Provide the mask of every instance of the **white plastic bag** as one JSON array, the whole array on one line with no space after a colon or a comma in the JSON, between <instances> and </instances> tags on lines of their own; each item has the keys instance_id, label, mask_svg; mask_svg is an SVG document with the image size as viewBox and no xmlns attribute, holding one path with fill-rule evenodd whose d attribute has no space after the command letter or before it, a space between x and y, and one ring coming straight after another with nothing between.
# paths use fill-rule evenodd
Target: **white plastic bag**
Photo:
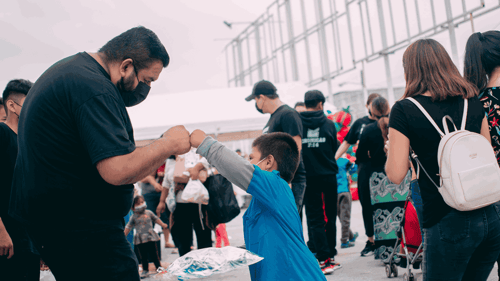
<instances>
[{"instance_id":1,"label":"white plastic bag","mask_svg":"<svg viewBox=\"0 0 500 281\"><path fill-rule=\"evenodd\" d=\"M199 204L208 205L209 199L209 195L208 191L205 187L202 182L198 180L194 180L190 179L182 193L181 197L182 201L189 203L194 203Z\"/></svg>"}]
</instances>

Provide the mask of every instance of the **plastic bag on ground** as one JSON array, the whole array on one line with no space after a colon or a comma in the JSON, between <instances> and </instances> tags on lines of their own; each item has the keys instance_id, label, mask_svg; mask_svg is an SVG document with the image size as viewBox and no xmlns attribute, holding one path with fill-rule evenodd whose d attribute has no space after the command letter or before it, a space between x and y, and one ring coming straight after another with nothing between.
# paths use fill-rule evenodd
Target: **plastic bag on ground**
<instances>
[{"instance_id":1,"label":"plastic bag on ground","mask_svg":"<svg viewBox=\"0 0 500 281\"><path fill-rule=\"evenodd\" d=\"M158 280L166 281L177 280L183 280L201 278L210 276L214 274L222 274L244 266L248 266L260 262L263 258L247 250L229 246L222 248L208 248L189 252L189 253L177 259L167 268L166 272L161 272L154 277Z\"/></svg>"}]
</instances>

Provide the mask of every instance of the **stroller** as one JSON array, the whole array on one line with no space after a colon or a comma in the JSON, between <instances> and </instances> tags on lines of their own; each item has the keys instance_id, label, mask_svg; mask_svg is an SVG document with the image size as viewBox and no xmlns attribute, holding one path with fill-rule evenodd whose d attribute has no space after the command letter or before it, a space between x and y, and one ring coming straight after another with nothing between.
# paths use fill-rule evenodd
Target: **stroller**
<instances>
[{"instance_id":1,"label":"stroller","mask_svg":"<svg viewBox=\"0 0 500 281\"><path fill-rule=\"evenodd\" d=\"M414 206L410 200L411 196L411 192L410 191L405 202L403 219L401 222L401 226L397 236L398 238L395 244L394 251L390 256L389 261L385 268L387 277L391 279L391 275L397 278L398 274L398 268L394 256L401 258L403 262L406 260L406 267L400 263L401 266L406 268L403 277L404 281L414 281L414 276L411 270L410 265L415 269L419 268L423 258L423 251L422 236L416 210ZM401 249L403 249L404 253L397 252L398 244L401 244Z\"/></svg>"}]
</instances>

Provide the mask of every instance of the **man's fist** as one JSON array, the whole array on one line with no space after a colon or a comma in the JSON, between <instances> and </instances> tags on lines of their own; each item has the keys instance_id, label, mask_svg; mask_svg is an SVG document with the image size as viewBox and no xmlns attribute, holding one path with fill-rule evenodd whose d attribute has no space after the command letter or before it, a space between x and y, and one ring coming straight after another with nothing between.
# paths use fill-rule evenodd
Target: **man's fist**
<instances>
[{"instance_id":1,"label":"man's fist","mask_svg":"<svg viewBox=\"0 0 500 281\"><path fill-rule=\"evenodd\" d=\"M191 148L190 139L189 133L184 126L180 125L171 128L162 135L164 139L168 140L172 156L173 155L181 155L189 152Z\"/></svg>"},{"instance_id":2,"label":"man's fist","mask_svg":"<svg viewBox=\"0 0 500 281\"><path fill-rule=\"evenodd\" d=\"M0 231L0 256L7 256L7 259L11 259L14 254L14 247L11 238L5 229L1 230ZM3 229L3 224L2 227Z\"/></svg>"},{"instance_id":3,"label":"man's fist","mask_svg":"<svg viewBox=\"0 0 500 281\"><path fill-rule=\"evenodd\" d=\"M206 133L200 130L196 130L191 134L190 138L191 146L197 148L198 148L206 137Z\"/></svg>"}]
</instances>

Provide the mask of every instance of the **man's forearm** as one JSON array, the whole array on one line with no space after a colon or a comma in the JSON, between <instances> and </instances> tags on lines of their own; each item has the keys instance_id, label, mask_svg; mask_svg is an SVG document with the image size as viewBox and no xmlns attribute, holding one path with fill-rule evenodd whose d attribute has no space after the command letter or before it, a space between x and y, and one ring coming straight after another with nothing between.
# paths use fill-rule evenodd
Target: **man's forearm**
<instances>
[{"instance_id":1,"label":"man's forearm","mask_svg":"<svg viewBox=\"0 0 500 281\"><path fill-rule=\"evenodd\" d=\"M171 156L171 151L168 147L168 141L162 138L145 147L138 147L131 153L124 155L107 158L97 163L97 169L105 181L111 184L116 185L132 184L141 180L152 174L156 169L162 165L169 156Z\"/></svg>"},{"instance_id":2,"label":"man's forearm","mask_svg":"<svg viewBox=\"0 0 500 281\"><path fill-rule=\"evenodd\" d=\"M162 190L160 199L160 203L163 202L163 204L168 196L169 192L169 188L167 187L163 187Z\"/></svg>"},{"instance_id":3,"label":"man's forearm","mask_svg":"<svg viewBox=\"0 0 500 281\"><path fill-rule=\"evenodd\" d=\"M350 145L347 141L344 141L338 149L335 156L335 160L338 160L348 149Z\"/></svg>"}]
</instances>

